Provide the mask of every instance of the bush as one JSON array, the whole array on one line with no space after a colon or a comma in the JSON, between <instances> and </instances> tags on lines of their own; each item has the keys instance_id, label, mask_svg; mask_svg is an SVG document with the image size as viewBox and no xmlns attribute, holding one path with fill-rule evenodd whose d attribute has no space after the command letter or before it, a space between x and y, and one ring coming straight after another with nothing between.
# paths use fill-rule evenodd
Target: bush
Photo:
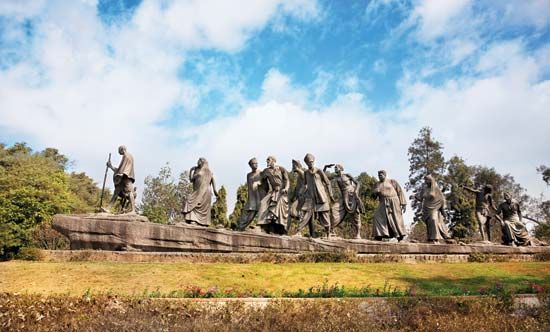
<instances>
[{"instance_id":1,"label":"bush","mask_svg":"<svg viewBox=\"0 0 550 332\"><path fill-rule=\"evenodd\" d=\"M32 247L21 247L15 257L17 259L31 261L38 261L42 260L43 256L40 250L40 249Z\"/></svg>"}]
</instances>

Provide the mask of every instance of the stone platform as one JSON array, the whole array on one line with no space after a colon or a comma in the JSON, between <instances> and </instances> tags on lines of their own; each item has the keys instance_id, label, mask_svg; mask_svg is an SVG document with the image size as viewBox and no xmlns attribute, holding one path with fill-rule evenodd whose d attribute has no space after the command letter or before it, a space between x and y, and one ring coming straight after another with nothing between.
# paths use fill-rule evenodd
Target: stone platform
<instances>
[{"instance_id":1,"label":"stone platform","mask_svg":"<svg viewBox=\"0 0 550 332\"><path fill-rule=\"evenodd\" d=\"M336 238L326 239L315 239L292 236L278 236L248 231L242 232L189 225L165 225L147 222L146 217L127 215L89 214L91 215L54 215L53 227L70 240L72 250L95 249L113 251L214 253L289 253L328 252L353 252L357 254L448 255L490 254L495 255L523 255L550 254L550 247L513 247L500 245L474 244L463 245L450 244L398 243Z\"/></svg>"}]
</instances>

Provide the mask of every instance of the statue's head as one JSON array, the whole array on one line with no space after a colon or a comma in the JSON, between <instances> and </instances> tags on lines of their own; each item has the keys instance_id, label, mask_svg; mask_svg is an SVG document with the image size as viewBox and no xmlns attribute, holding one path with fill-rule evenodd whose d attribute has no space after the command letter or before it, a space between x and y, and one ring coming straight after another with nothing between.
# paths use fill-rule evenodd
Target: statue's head
<instances>
[{"instance_id":1,"label":"statue's head","mask_svg":"<svg viewBox=\"0 0 550 332\"><path fill-rule=\"evenodd\" d=\"M505 192L504 195L503 195L506 202L511 203L512 201L512 196L510 192Z\"/></svg>"},{"instance_id":2,"label":"statue's head","mask_svg":"<svg viewBox=\"0 0 550 332\"><path fill-rule=\"evenodd\" d=\"M387 175L386 171L384 170L379 170L378 173L378 177L380 182L382 182L386 179Z\"/></svg>"},{"instance_id":3,"label":"statue's head","mask_svg":"<svg viewBox=\"0 0 550 332\"><path fill-rule=\"evenodd\" d=\"M266 162L267 162L267 166L271 168L275 166L276 162L276 158L273 156L268 156Z\"/></svg>"},{"instance_id":4,"label":"statue's head","mask_svg":"<svg viewBox=\"0 0 550 332\"><path fill-rule=\"evenodd\" d=\"M344 170L343 166L340 164L336 164L334 167L335 172L337 175L341 175Z\"/></svg>"},{"instance_id":5,"label":"statue's head","mask_svg":"<svg viewBox=\"0 0 550 332\"><path fill-rule=\"evenodd\" d=\"M118 147L118 153L121 155L123 155L127 150L126 146L124 145L122 145Z\"/></svg>"},{"instance_id":6,"label":"statue's head","mask_svg":"<svg viewBox=\"0 0 550 332\"><path fill-rule=\"evenodd\" d=\"M253 159L250 159L248 163L251 169L254 171L258 168L258 163L256 158L251 158Z\"/></svg>"},{"instance_id":7,"label":"statue's head","mask_svg":"<svg viewBox=\"0 0 550 332\"><path fill-rule=\"evenodd\" d=\"M201 168L208 165L208 164L207 160L203 157L202 157L198 159L197 164L198 167Z\"/></svg>"},{"instance_id":8,"label":"statue's head","mask_svg":"<svg viewBox=\"0 0 550 332\"><path fill-rule=\"evenodd\" d=\"M314 167L315 157L311 154L309 153L308 152L304 158L304 161L306 164L310 169Z\"/></svg>"},{"instance_id":9,"label":"statue's head","mask_svg":"<svg viewBox=\"0 0 550 332\"><path fill-rule=\"evenodd\" d=\"M292 162L292 170L295 171L299 169L302 169L302 167L301 163L297 160L293 159Z\"/></svg>"}]
</instances>

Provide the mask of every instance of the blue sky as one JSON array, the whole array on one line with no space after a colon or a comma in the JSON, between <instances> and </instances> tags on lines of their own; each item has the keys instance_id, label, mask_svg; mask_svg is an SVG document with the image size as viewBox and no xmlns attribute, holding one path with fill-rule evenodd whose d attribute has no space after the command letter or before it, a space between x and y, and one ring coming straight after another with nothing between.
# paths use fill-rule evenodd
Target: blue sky
<instances>
[{"instance_id":1,"label":"blue sky","mask_svg":"<svg viewBox=\"0 0 550 332\"><path fill-rule=\"evenodd\" d=\"M550 164L548 151L550 113L550 0L416 0L328 1L316 0L216 1L212 0L116 1L0 1L0 142L27 141L37 149L54 145L76 160L75 166L100 180L104 155L125 143L136 156L138 180L155 173L167 161L178 171L190 167L200 155L209 159L219 182L227 186L231 194L244 179L248 158L275 154L282 165L289 167L291 159L302 159L307 151L316 154L320 164L341 162L350 173L368 172L373 174L382 167L403 183L408 173L407 148L422 126L433 126L436 137L444 143L446 156L460 155L469 163L488 165L515 176L534 195L548 191L534 170L539 164Z\"/></svg>"}]
</instances>

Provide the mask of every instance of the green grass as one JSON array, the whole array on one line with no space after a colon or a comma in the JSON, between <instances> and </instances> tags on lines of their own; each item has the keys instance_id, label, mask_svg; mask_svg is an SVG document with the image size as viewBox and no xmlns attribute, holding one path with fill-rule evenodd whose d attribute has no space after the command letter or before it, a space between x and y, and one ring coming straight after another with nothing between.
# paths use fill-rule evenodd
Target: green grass
<instances>
[{"instance_id":1,"label":"green grass","mask_svg":"<svg viewBox=\"0 0 550 332\"><path fill-rule=\"evenodd\" d=\"M223 292L229 288L236 294L279 296L306 292L313 287L331 287L335 285L346 288L349 294L367 289L371 291L396 289L403 293L410 290L419 295L445 295L478 294L497 285L511 291L529 289L533 284L550 289L550 262L467 263L414 264L392 263L362 264L358 263L296 263L280 264L264 263L242 264L218 263L129 263L107 262L65 262L61 263L43 262L10 261L0 263L0 292L39 294L49 295L57 294L81 295L86 292L125 295L141 295L146 290L160 296L195 287L203 289L215 288Z\"/></svg>"}]
</instances>

